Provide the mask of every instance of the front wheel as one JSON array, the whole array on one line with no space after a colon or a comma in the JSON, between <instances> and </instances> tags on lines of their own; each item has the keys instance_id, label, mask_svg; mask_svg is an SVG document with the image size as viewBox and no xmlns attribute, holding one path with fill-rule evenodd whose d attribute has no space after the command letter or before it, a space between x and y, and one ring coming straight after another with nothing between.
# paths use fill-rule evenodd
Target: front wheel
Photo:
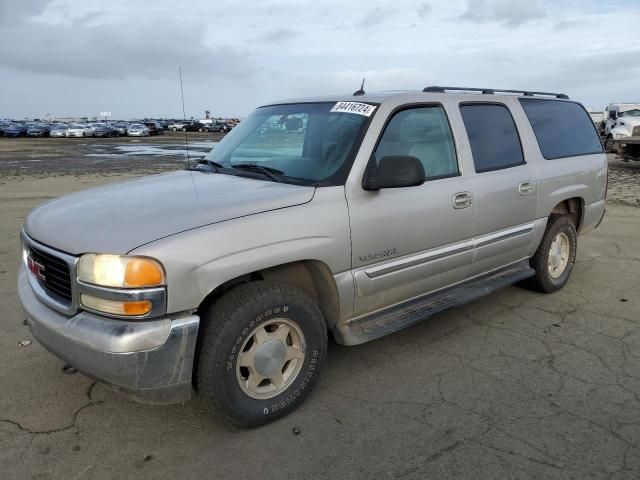
<instances>
[{"instance_id":1,"label":"front wheel","mask_svg":"<svg viewBox=\"0 0 640 480\"><path fill-rule=\"evenodd\" d=\"M542 240L534 256L529 263L535 271L535 275L531 278L529 283L532 288L540 292L549 293L559 290L567 283L575 261L577 249L577 235L575 226L572 219L567 216L551 216Z\"/></svg>"},{"instance_id":2,"label":"front wheel","mask_svg":"<svg viewBox=\"0 0 640 480\"><path fill-rule=\"evenodd\" d=\"M606 138L604 148L605 146L605 152L608 153L615 153L615 145L613 141L613 137L610 135Z\"/></svg>"},{"instance_id":3,"label":"front wheel","mask_svg":"<svg viewBox=\"0 0 640 480\"><path fill-rule=\"evenodd\" d=\"M261 281L241 285L229 291L203 314L203 330L200 338L197 371L197 388L211 406L233 424L245 427L254 427L268 423L288 414L298 407L316 382L326 354L327 342L326 326L321 312L316 304L305 292L285 284Z\"/></svg>"}]
</instances>

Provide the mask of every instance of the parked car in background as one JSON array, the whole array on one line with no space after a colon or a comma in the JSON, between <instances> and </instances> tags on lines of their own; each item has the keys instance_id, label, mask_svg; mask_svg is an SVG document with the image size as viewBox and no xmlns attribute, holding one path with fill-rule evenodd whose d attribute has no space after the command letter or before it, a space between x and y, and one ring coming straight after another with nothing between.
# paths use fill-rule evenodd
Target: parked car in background
<instances>
[{"instance_id":1,"label":"parked car in background","mask_svg":"<svg viewBox=\"0 0 640 480\"><path fill-rule=\"evenodd\" d=\"M204 125L198 122L187 122L189 123L184 123L182 126L181 131L186 132L203 132L205 127Z\"/></svg>"},{"instance_id":2,"label":"parked car in background","mask_svg":"<svg viewBox=\"0 0 640 480\"><path fill-rule=\"evenodd\" d=\"M27 129L26 135L30 137L41 137L48 136L50 131L50 127L45 124L31 124Z\"/></svg>"},{"instance_id":3,"label":"parked car in background","mask_svg":"<svg viewBox=\"0 0 640 480\"><path fill-rule=\"evenodd\" d=\"M93 130L90 125L86 124L70 124L66 131L66 137L88 137L93 135Z\"/></svg>"},{"instance_id":4,"label":"parked car in background","mask_svg":"<svg viewBox=\"0 0 640 480\"><path fill-rule=\"evenodd\" d=\"M11 125L10 122L0 122L0 136L4 135L4 130L10 126Z\"/></svg>"},{"instance_id":5,"label":"parked car in background","mask_svg":"<svg viewBox=\"0 0 640 480\"><path fill-rule=\"evenodd\" d=\"M154 121L148 121L143 124L148 128L150 136L151 135L159 135L164 133L163 130L162 126L158 123Z\"/></svg>"},{"instance_id":6,"label":"parked car in background","mask_svg":"<svg viewBox=\"0 0 640 480\"><path fill-rule=\"evenodd\" d=\"M115 137L119 135L118 131L107 124L101 124L93 127L93 137Z\"/></svg>"},{"instance_id":7,"label":"parked car in background","mask_svg":"<svg viewBox=\"0 0 640 480\"><path fill-rule=\"evenodd\" d=\"M605 111L605 121L604 128L605 148L607 152L615 152L621 155L624 159L631 160L640 160L640 103L621 103L619 104L610 104Z\"/></svg>"},{"instance_id":8,"label":"parked car in background","mask_svg":"<svg viewBox=\"0 0 640 480\"><path fill-rule=\"evenodd\" d=\"M181 131L187 122L176 122L169 124L167 127L167 129L174 131Z\"/></svg>"},{"instance_id":9,"label":"parked car in background","mask_svg":"<svg viewBox=\"0 0 640 480\"><path fill-rule=\"evenodd\" d=\"M226 122L218 121L217 121L210 125L210 131L213 132L226 132L230 130L230 129Z\"/></svg>"},{"instance_id":10,"label":"parked car in background","mask_svg":"<svg viewBox=\"0 0 640 480\"><path fill-rule=\"evenodd\" d=\"M19 123L13 123L4 129L4 136L7 137L14 137L12 138L18 137L25 136L28 128L24 125Z\"/></svg>"},{"instance_id":11,"label":"parked car in background","mask_svg":"<svg viewBox=\"0 0 640 480\"><path fill-rule=\"evenodd\" d=\"M117 131L119 135L126 136L127 134L127 129L129 124L125 122L116 122L109 125Z\"/></svg>"},{"instance_id":12,"label":"parked car in background","mask_svg":"<svg viewBox=\"0 0 640 480\"><path fill-rule=\"evenodd\" d=\"M149 128L145 125L141 123L133 123L128 126L127 131L127 136L149 136L150 132Z\"/></svg>"},{"instance_id":13,"label":"parked car in background","mask_svg":"<svg viewBox=\"0 0 640 480\"><path fill-rule=\"evenodd\" d=\"M65 137L68 126L64 124L53 124L50 129L49 134L50 137Z\"/></svg>"}]
</instances>

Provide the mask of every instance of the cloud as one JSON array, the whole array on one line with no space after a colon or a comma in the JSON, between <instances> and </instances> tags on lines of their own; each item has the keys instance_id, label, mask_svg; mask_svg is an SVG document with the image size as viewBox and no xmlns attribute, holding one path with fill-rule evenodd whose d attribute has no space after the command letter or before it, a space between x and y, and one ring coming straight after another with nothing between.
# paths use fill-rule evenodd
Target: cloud
<instances>
[{"instance_id":1,"label":"cloud","mask_svg":"<svg viewBox=\"0 0 640 480\"><path fill-rule=\"evenodd\" d=\"M424 2L420 4L419 4L417 8L417 13L420 18L424 18L428 16L432 13L432 6L428 3Z\"/></svg>"},{"instance_id":2,"label":"cloud","mask_svg":"<svg viewBox=\"0 0 640 480\"><path fill-rule=\"evenodd\" d=\"M182 21L166 18L140 19L133 18L130 23L88 25L83 21L76 21L72 25L38 24L36 28L29 24L28 17L22 16L23 21L0 29L0 55L3 67L46 75L51 74L85 78L123 78L138 76L149 78L175 76L178 65L191 74L210 78L245 78L255 71L248 52L241 48L224 45L207 46L204 23L196 21Z\"/></svg>"},{"instance_id":3,"label":"cloud","mask_svg":"<svg viewBox=\"0 0 640 480\"><path fill-rule=\"evenodd\" d=\"M357 23L358 26L363 27L369 27L383 23L391 17L395 12L394 8L386 5L384 6L379 5L369 9L364 15Z\"/></svg>"},{"instance_id":4,"label":"cloud","mask_svg":"<svg viewBox=\"0 0 640 480\"><path fill-rule=\"evenodd\" d=\"M546 13L539 4L539 0L468 0L467 9L459 18L463 20L477 23L496 22L512 27L516 27L530 21L545 17Z\"/></svg>"},{"instance_id":5,"label":"cloud","mask_svg":"<svg viewBox=\"0 0 640 480\"><path fill-rule=\"evenodd\" d=\"M14 2L4 0L0 2L0 25L9 25L21 22L35 16L43 11L52 0L33 0Z\"/></svg>"},{"instance_id":6,"label":"cloud","mask_svg":"<svg viewBox=\"0 0 640 480\"><path fill-rule=\"evenodd\" d=\"M640 47L632 50L596 53L567 59L557 64L553 74L542 77L542 81L551 81L560 77L565 85L574 88L592 84L605 85L609 82L617 80L636 80L640 74Z\"/></svg>"},{"instance_id":7,"label":"cloud","mask_svg":"<svg viewBox=\"0 0 640 480\"><path fill-rule=\"evenodd\" d=\"M108 110L126 118L147 115L182 115L177 88L177 66L183 66L186 106L189 115L200 115L206 108L218 115L245 115L255 106L283 98L355 91L365 75L367 91L407 88L420 89L429 84L474 85L565 92L594 106L637 94L639 29L640 13L636 0L624 0L613 4L596 0L556 2L545 0L397 0L392 3L379 0L325 0L301 5L293 0L271 0L255 1L217 0L214 11L207 0L190 0L187 7L174 0L148 2L84 0L0 0L0 111L3 116L41 115L50 112L84 115ZM611 37L611 25L624 34Z\"/></svg>"},{"instance_id":8,"label":"cloud","mask_svg":"<svg viewBox=\"0 0 640 480\"><path fill-rule=\"evenodd\" d=\"M294 38L299 35L299 32L291 29L285 28L280 28L280 29L269 31L264 34L260 37L261 40L268 43L278 43L286 41Z\"/></svg>"}]
</instances>

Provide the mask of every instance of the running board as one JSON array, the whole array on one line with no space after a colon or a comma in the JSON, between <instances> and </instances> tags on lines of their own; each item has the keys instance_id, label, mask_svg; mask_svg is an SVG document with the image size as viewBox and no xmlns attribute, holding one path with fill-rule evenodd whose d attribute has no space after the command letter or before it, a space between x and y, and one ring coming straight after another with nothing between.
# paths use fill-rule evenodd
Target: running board
<instances>
[{"instance_id":1,"label":"running board","mask_svg":"<svg viewBox=\"0 0 640 480\"><path fill-rule=\"evenodd\" d=\"M528 259L500 270L429 295L423 296L374 313L353 321L336 332L338 342L349 345L354 345L367 342L413 325L434 315L446 309L464 304L479 298L499 289L513 284L533 276L535 272L529 265Z\"/></svg>"}]
</instances>

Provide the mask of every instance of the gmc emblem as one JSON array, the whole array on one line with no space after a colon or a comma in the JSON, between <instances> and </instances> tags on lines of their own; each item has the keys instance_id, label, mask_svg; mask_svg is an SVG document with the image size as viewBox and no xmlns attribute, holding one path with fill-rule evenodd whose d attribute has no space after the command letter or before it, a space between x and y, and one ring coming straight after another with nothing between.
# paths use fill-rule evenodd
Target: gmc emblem
<instances>
[{"instance_id":1,"label":"gmc emblem","mask_svg":"<svg viewBox=\"0 0 640 480\"><path fill-rule=\"evenodd\" d=\"M33 273L35 277L43 281L47 280L44 274L45 269L44 265L41 264L32 259L31 256L27 255L27 266L29 270Z\"/></svg>"}]
</instances>

